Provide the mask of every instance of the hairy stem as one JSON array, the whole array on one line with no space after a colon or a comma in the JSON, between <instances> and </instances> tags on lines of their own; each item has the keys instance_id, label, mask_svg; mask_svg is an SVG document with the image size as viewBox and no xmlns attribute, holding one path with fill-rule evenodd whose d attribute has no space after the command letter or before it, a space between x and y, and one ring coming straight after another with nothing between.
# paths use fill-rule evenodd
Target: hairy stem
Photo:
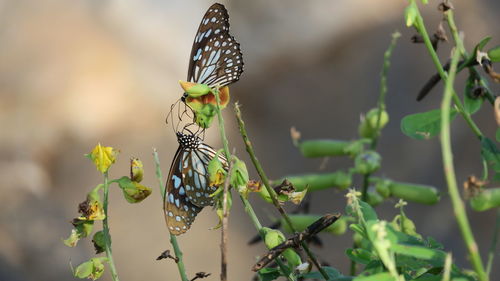
<instances>
[{"instance_id":1,"label":"hairy stem","mask_svg":"<svg viewBox=\"0 0 500 281\"><path fill-rule=\"evenodd\" d=\"M247 134L244 122L242 118L240 109L238 104L235 102L235 111L239 126L241 135L245 144L248 153L262 181L272 200L273 204L278 210L281 215L285 220L290 229L295 233L297 232L286 212L280 204L277 198L277 194L271 186L269 180L256 156L251 143ZM307 244L302 240L301 245L311 261L312 261L325 280L329 280L328 274L322 268L314 254L310 250Z\"/></svg>"},{"instance_id":2,"label":"hairy stem","mask_svg":"<svg viewBox=\"0 0 500 281\"><path fill-rule=\"evenodd\" d=\"M182 281L189 281L185 271L185 267L183 261L183 254L179 246L175 235L170 234L170 242L174 250L175 257L177 258L177 262L176 262L180 276ZM165 201L165 188L163 184L162 173L161 171L159 157L156 149L153 149L153 153L155 164L156 171L156 175L160 189L161 194L163 202Z\"/></svg>"},{"instance_id":3,"label":"hairy stem","mask_svg":"<svg viewBox=\"0 0 500 281\"><path fill-rule=\"evenodd\" d=\"M456 177L453 162L450 133L450 113L451 101L453 94L453 84L456 72L459 57L459 53L456 49L452 58L451 67L446 81L441 108L441 142L443 162L445 176L448 187L448 191L453 205L453 209L463 238L469 253L472 264L478 276L479 280L483 281L487 281L488 277L485 271L479 254L477 245L474 239L466 213L464 204L460 196L459 190L457 186Z\"/></svg>"},{"instance_id":4,"label":"hairy stem","mask_svg":"<svg viewBox=\"0 0 500 281\"><path fill-rule=\"evenodd\" d=\"M104 198L103 205L103 209L105 216L103 223L103 231L105 243L105 250L108 261L110 268L112 279L115 281L119 281L117 272L112 254L111 242L111 238L109 230L108 221L109 214L108 213L108 204L109 192L108 173L105 171L104 176L103 192Z\"/></svg>"}]
</instances>

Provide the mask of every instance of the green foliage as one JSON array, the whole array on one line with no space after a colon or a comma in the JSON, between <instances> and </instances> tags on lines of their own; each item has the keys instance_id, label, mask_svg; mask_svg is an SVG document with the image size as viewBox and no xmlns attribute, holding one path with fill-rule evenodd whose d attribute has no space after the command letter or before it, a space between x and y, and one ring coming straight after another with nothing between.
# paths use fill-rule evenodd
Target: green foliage
<instances>
[{"instance_id":1,"label":"green foliage","mask_svg":"<svg viewBox=\"0 0 500 281\"><path fill-rule=\"evenodd\" d=\"M491 188L489 189L481 190L474 196L470 199L470 207L476 211L484 211L488 210L492 208L500 207L500 188Z\"/></svg>"},{"instance_id":2,"label":"green foliage","mask_svg":"<svg viewBox=\"0 0 500 281\"><path fill-rule=\"evenodd\" d=\"M494 171L494 175L493 180L498 181L500 181L500 151L497 147L495 143L488 138L483 138L481 141L481 154L483 159L487 162L490 167Z\"/></svg>"},{"instance_id":3,"label":"green foliage","mask_svg":"<svg viewBox=\"0 0 500 281\"><path fill-rule=\"evenodd\" d=\"M472 74L470 74L466 82L466 84L464 96L464 109L467 113L471 115L475 113L480 109L482 104L484 100L484 97L480 96L481 97L475 97L473 91L477 85L476 84L476 76Z\"/></svg>"},{"instance_id":4,"label":"green foliage","mask_svg":"<svg viewBox=\"0 0 500 281\"><path fill-rule=\"evenodd\" d=\"M420 140L427 140L439 134L441 127L441 110L437 109L426 112L408 115L403 118L401 122L401 129L404 134L412 138ZM450 115L450 119L453 120L457 114L457 110L452 110Z\"/></svg>"},{"instance_id":5,"label":"green foliage","mask_svg":"<svg viewBox=\"0 0 500 281\"><path fill-rule=\"evenodd\" d=\"M493 62L500 62L500 46L497 46L491 49L487 52L489 59Z\"/></svg>"}]
</instances>

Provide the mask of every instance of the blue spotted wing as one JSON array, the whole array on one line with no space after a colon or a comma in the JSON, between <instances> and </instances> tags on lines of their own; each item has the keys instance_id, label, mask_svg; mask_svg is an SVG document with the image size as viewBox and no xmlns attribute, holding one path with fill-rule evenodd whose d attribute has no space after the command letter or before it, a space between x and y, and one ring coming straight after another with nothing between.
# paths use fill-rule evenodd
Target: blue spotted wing
<instances>
[{"instance_id":1,"label":"blue spotted wing","mask_svg":"<svg viewBox=\"0 0 500 281\"><path fill-rule=\"evenodd\" d=\"M191 53L187 79L191 82L205 84L212 87L217 85L221 87L238 81L240 76L243 71L243 61L239 43L229 33L229 16L225 7L221 4L215 3L208 9L201 22L195 37Z\"/></svg>"},{"instance_id":2,"label":"blue spotted wing","mask_svg":"<svg viewBox=\"0 0 500 281\"><path fill-rule=\"evenodd\" d=\"M189 229L197 214L201 211L203 207L213 205L213 198L208 196L215 191L217 187L209 186L209 178L207 166L209 161L216 156L216 151L211 147L201 142L200 138L193 134L188 135L178 132L177 134L179 146L171 166L167 180L167 185L165 191L164 209L166 218L167 226L171 234L178 235L184 233ZM220 154L219 159L227 168L227 159Z\"/></svg>"}]
</instances>

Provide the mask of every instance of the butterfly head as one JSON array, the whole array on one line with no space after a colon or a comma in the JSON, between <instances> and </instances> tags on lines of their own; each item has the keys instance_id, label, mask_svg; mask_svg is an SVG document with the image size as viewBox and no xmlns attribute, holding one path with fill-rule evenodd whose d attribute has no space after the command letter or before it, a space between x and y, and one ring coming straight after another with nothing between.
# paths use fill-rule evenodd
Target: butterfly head
<instances>
[{"instance_id":1,"label":"butterfly head","mask_svg":"<svg viewBox=\"0 0 500 281\"><path fill-rule=\"evenodd\" d=\"M183 148L192 149L196 149L201 143L201 139L197 136L193 134L183 134L182 132L178 132L176 133L177 135L178 142Z\"/></svg>"}]
</instances>

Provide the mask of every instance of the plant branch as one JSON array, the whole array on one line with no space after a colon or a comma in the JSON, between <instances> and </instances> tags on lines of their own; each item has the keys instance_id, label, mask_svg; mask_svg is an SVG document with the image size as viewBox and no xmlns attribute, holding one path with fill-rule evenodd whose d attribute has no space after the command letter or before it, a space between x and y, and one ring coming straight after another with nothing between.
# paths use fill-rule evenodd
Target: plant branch
<instances>
[{"instance_id":1,"label":"plant branch","mask_svg":"<svg viewBox=\"0 0 500 281\"><path fill-rule=\"evenodd\" d=\"M298 248L302 242L304 242L310 239L323 230L332 224L340 218L342 214L338 213L336 214L327 214L323 216L310 225L303 231L294 235L290 238L283 242L277 246L271 249L253 266L252 270L257 271L263 268L288 248Z\"/></svg>"},{"instance_id":2,"label":"plant branch","mask_svg":"<svg viewBox=\"0 0 500 281\"><path fill-rule=\"evenodd\" d=\"M241 135L245 144L247 151L262 181L272 200L273 204L278 210L291 230L295 233L297 232L290 219L283 208L280 204L277 198L277 194L271 186L269 180L256 156L251 143L247 134L244 122L242 118L240 108L236 102L234 107L240 130ZM325 280L329 280L328 274L322 268L314 254L310 250L307 244L302 240L301 245L311 261L312 261Z\"/></svg>"},{"instance_id":3,"label":"plant branch","mask_svg":"<svg viewBox=\"0 0 500 281\"><path fill-rule=\"evenodd\" d=\"M422 36L424 40L424 43L429 53L434 64L437 69L442 80L447 84L448 75L444 70L438 57L432 45L432 43L428 34L422 17L418 9L417 10L418 14L416 18L416 23L415 25L418 31ZM474 122L471 117L464 109L463 105L455 91L451 88L451 95L455 105L458 111L462 116L472 130L480 140L483 138L483 134Z\"/></svg>"},{"instance_id":4,"label":"plant branch","mask_svg":"<svg viewBox=\"0 0 500 281\"><path fill-rule=\"evenodd\" d=\"M117 272L112 254L111 243L111 239L109 231L108 220L109 215L108 212L109 185L108 180L108 173L105 171L104 176L103 192L104 198L103 205L103 209L105 216L103 223L103 231L105 243L105 250L108 261L110 268L112 279L115 281L119 281Z\"/></svg>"},{"instance_id":5,"label":"plant branch","mask_svg":"<svg viewBox=\"0 0 500 281\"><path fill-rule=\"evenodd\" d=\"M183 262L183 254L179 246L175 235L170 234L170 242L174 250L175 258L177 259L176 262L180 276L182 281L189 281L185 271L185 266ZM153 151L154 161L155 161L156 175L160 189L163 201L165 201L165 188L163 184L162 173L161 171L159 157L156 149L154 147Z\"/></svg>"},{"instance_id":6,"label":"plant branch","mask_svg":"<svg viewBox=\"0 0 500 281\"><path fill-rule=\"evenodd\" d=\"M387 50L385 51L383 65L380 77L380 86L378 102L377 101L378 107L378 113L375 134L372 139L371 148L373 150L376 148L380 134L380 129L382 113L385 109L385 100L387 92L387 75L390 65L390 59L397 42L397 39L402 35L397 31L392 34L392 39L390 44Z\"/></svg>"},{"instance_id":7,"label":"plant branch","mask_svg":"<svg viewBox=\"0 0 500 281\"><path fill-rule=\"evenodd\" d=\"M447 22L458 50L464 59L467 60L469 55L464 46L463 41L459 34L457 27L454 20L454 14L452 9L450 9L444 12L444 16ZM480 78L480 85L486 89L486 97L493 106L495 97L490 93L492 93L484 79L477 70L474 66L469 66L469 68L475 76Z\"/></svg>"},{"instance_id":8,"label":"plant branch","mask_svg":"<svg viewBox=\"0 0 500 281\"><path fill-rule=\"evenodd\" d=\"M441 109L441 142L443 162L445 176L448 187L448 191L452 202L455 215L465 243L469 252L470 258L473 266L478 276L479 280L483 281L487 281L488 277L485 272L481 259L479 255L478 248L473 236L465 210L464 204L460 196L459 190L457 186L456 177L454 169L450 135L450 111L451 101L453 94L453 84L456 72L459 55L459 51L455 50L453 54L449 75L446 80Z\"/></svg>"},{"instance_id":9,"label":"plant branch","mask_svg":"<svg viewBox=\"0 0 500 281\"><path fill-rule=\"evenodd\" d=\"M216 111L218 118L218 124L221 137L223 144L223 149L227 159L231 159L229 151L229 147L228 142L225 131L224 122L221 111L220 104L220 100L219 91L215 89L214 94L217 102ZM255 227L261 236L264 239L264 234L262 230L262 226L251 205L249 201L240 193L239 194L240 198L242 201L246 212L251 219ZM276 262L280 268L286 276L289 281L296 281L297 279L293 273L288 268L280 259L276 259ZM223 196L227 196L227 192L225 189ZM227 197L223 197L223 201L228 199ZM224 219L223 222L224 225Z\"/></svg>"}]
</instances>

